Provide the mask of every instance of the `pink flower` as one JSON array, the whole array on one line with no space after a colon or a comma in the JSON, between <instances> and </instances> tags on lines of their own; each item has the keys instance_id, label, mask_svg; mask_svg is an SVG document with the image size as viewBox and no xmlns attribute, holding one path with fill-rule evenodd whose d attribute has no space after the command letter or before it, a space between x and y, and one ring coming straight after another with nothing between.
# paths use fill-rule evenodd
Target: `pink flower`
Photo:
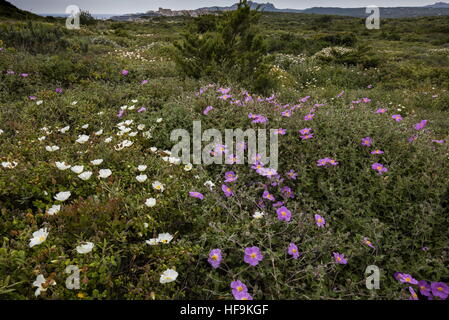
<instances>
[{"instance_id":1,"label":"pink flower","mask_svg":"<svg viewBox=\"0 0 449 320\"><path fill-rule=\"evenodd\" d=\"M268 190L265 190L263 193L262 198L272 201L275 201L275 197L271 194L270 194Z\"/></svg>"},{"instance_id":2,"label":"pink flower","mask_svg":"<svg viewBox=\"0 0 449 320\"><path fill-rule=\"evenodd\" d=\"M276 210L278 216L278 220L283 221L289 222L291 219L291 212L285 207L283 206L279 208L278 207L277 212Z\"/></svg>"},{"instance_id":3,"label":"pink flower","mask_svg":"<svg viewBox=\"0 0 449 320\"><path fill-rule=\"evenodd\" d=\"M288 248L288 254L292 256L294 260L295 259L298 259L299 255L298 248L294 243L290 243L289 247Z\"/></svg>"},{"instance_id":4,"label":"pink flower","mask_svg":"<svg viewBox=\"0 0 449 320\"><path fill-rule=\"evenodd\" d=\"M230 197L234 195L233 190L232 192L231 187L230 189L227 185L223 184L222 186L222 190L224 193L226 197Z\"/></svg>"},{"instance_id":5,"label":"pink flower","mask_svg":"<svg viewBox=\"0 0 449 320\"><path fill-rule=\"evenodd\" d=\"M195 198L202 200L204 199L204 195L198 192L189 192L189 196Z\"/></svg>"},{"instance_id":6,"label":"pink flower","mask_svg":"<svg viewBox=\"0 0 449 320\"><path fill-rule=\"evenodd\" d=\"M203 110L203 113L204 115L208 115L209 112L214 109L212 106L208 106Z\"/></svg>"},{"instance_id":7,"label":"pink flower","mask_svg":"<svg viewBox=\"0 0 449 320\"><path fill-rule=\"evenodd\" d=\"M409 299L410 300L419 300L418 296L414 289L411 287L408 288L411 295Z\"/></svg>"},{"instance_id":8,"label":"pink flower","mask_svg":"<svg viewBox=\"0 0 449 320\"><path fill-rule=\"evenodd\" d=\"M281 129L277 129L275 132L275 134L281 135L285 135L286 133L286 129L279 128Z\"/></svg>"},{"instance_id":9,"label":"pink flower","mask_svg":"<svg viewBox=\"0 0 449 320\"><path fill-rule=\"evenodd\" d=\"M319 214L315 214L315 220L318 227L323 227L326 223L325 219L321 216Z\"/></svg>"},{"instance_id":10,"label":"pink flower","mask_svg":"<svg viewBox=\"0 0 449 320\"><path fill-rule=\"evenodd\" d=\"M363 243L372 248L375 248L370 240L366 237L364 237L363 242Z\"/></svg>"},{"instance_id":11,"label":"pink flower","mask_svg":"<svg viewBox=\"0 0 449 320\"><path fill-rule=\"evenodd\" d=\"M418 131L423 129L427 124L428 120L422 120L422 121L415 125L415 129L418 130Z\"/></svg>"},{"instance_id":12,"label":"pink flower","mask_svg":"<svg viewBox=\"0 0 449 320\"><path fill-rule=\"evenodd\" d=\"M123 70L122 69L121 74L125 76L129 74L129 71L127 70Z\"/></svg>"},{"instance_id":13,"label":"pink flower","mask_svg":"<svg viewBox=\"0 0 449 320\"><path fill-rule=\"evenodd\" d=\"M364 146L368 146L368 147L372 145L373 142L371 137L366 137L361 140L361 145Z\"/></svg>"},{"instance_id":14,"label":"pink flower","mask_svg":"<svg viewBox=\"0 0 449 320\"><path fill-rule=\"evenodd\" d=\"M409 274L404 274L400 273L397 275L397 279L402 283L417 284L418 284L418 281L415 279Z\"/></svg>"},{"instance_id":15,"label":"pink flower","mask_svg":"<svg viewBox=\"0 0 449 320\"><path fill-rule=\"evenodd\" d=\"M261 253L260 249L258 247L252 246L254 247L249 247L245 249L244 262L250 264L251 266L255 266L259 264L259 262L263 260L263 256Z\"/></svg>"},{"instance_id":16,"label":"pink flower","mask_svg":"<svg viewBox=\"0 0 449 320\"><path fill-rule=\"evenodd\" d=\"M214 269L218 268L220 266L222 259L222 254L220 249L214 249L210 251L208 261Z\"/></svg>"},{"instance_id":17,"label":"pink flower","mask_svg":"<svg viewBox=\"0 0 449 320\"><path fill-rule=\"evenodd\" d=\"M381 164L379 163L375 163L372 165L372 169L376 171L380 174L382 174L389 171L388 170L388 169Z\"/></svg>"},{"instance_id":18,"label":"pink flower","mask_svg":"<svg viewBox=\"0 0 449 320\"><path fill-rule=\"evenodd\" d=\"M347 260L345 259L344 255L337 252L333 252L333 254L335 261L339 264L347 264Z\"/></svg>"},{"instance_id":19,"label":"pink flower","mask_svg":"<svg viewBox=\"0 0 449 320\"><path fill-rule=\"evenodd\" d=\"M315 114L311 113L312 114L308 114L304 116L304 120L307 121L312 120L314 118Z\"/></svg>"}]
</instances>

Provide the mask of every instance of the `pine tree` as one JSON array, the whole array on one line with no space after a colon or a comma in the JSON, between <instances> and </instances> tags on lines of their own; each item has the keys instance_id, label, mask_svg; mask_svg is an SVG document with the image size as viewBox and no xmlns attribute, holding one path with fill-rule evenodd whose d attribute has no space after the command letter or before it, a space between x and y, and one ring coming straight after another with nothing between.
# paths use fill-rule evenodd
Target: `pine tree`
<instances>
[{"instance_id":1,"label":"pine tree","mask_svg":"<svg viewBox=\"0 0 449 320\"><path fill-rule=\"evenodd\" d=\"M261 92L268 91L271 85L268 75L268 67L264 62L266 55L267 47L258 27L258 23L262 13L257 10L252 10L246 0L241 0L236 10L223 13L220 17L212 16L203 16L195 19L188 32L184 34L184 39L175 45L178 50L176 60L182 71L188 76L196 78L206 77L213 81L236 81L249 88Z\"/></svg>"}]
</instances>

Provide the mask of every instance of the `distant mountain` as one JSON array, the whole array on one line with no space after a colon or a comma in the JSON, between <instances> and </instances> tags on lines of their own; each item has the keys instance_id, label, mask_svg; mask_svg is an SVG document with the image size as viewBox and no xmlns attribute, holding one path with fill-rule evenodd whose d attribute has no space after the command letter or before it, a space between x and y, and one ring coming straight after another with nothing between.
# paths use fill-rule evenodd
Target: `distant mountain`
<instances>
[{"instance_id":1,"label":"distant mountain","mask_svg":"<svg viewBox=\"0 0 449 320\"><path fill-rule=\"evenodd\" d=\"M380 7L380 18L407 18L427 16L449 16L449 8L437 7ZM371 13L366 13L366 8L331 8L316 7L303 10L302 13L312 14L331 15L347 16L360 18L364 18L368 17Z\"/></svg>"},{"instance_id":2,"label":"distant mountain","mask_svg":"<svg viewBox=\"0 0 449 320\"><path fill-rule=\"evenodd\" d=\"M41 17L37 15L30 12L18 9L17 7L7 1L4 0L0 0L0 17L18 19L41 19Z\"/></svg>"},{"instance_id":3,"label":"distant mountain","mask_svg":"<svg viewBox=\"0 0 449 320\"><path fill-rule=\"evenodd\" d=\"M438 2L432 5L428 5L424 7L431 8L449 8L449 3L442 2Z\"/></svg>"},{"instance_id":4,"label":"distant mountain","mask_svg":"<svg viewBox=\"0 0 449 320\"><path fill-rule=\"evenodd\" d=\"M310 14L333 15L348 16L352 17L365 18L371 14L366 12L366 7L358 8L321 7L315 7L303 10L295 9L278 9L271 3L260 3L248 1L248 3L254 11L257 8L262 11L267 12L302 13ZM420 7L380 7L380 14L382 18L401 18L427 16L434 16L449 15L449 3L437 2L436 4ZM200 8L195 10L182 10L178 11L174 10L161 8L157 11L149 11L145 13L129 14L120 16L110 17L114 20L131 21L157 16L197 16L207 14L214 14L218 12L237 10L238 4L236 3L230 6L221 7L217 6Z\"/></svg>"}]
</instances>

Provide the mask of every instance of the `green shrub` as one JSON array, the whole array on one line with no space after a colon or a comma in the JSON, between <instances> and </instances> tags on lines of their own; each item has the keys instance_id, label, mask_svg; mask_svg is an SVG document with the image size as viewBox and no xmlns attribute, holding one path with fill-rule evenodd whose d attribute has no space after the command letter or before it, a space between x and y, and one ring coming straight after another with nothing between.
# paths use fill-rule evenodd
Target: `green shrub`
<instances>
[{"instance_id":1,"label":"green shrub","mask_svg":"<svg viewBox=\"0 0 449 320\"><path fill-rule=\"evenodd\" d=\"M1 25L0 36L8 46L27 51L33 54L42 53L51 53L63 50L69 47L69 43L65 38L67 35L67 30L62 27L51 24L28 21L26 24L19 24Z\"/></svg>"},{"instance_id":2,"label":"green shrub","mask_svg":"<svg viewBox=\"0 0 449 320\"><path fill-rule=\"evenodd\" d=\"M239 81L259 91L269 91L272 85L267 75L269 68L264 62L264 56L266 52L265 44L257 29L257 23L260 17L260 13L252 11L246 0L242 0L239 4L238 9L232 12L227 12L219 19L209 21L207 25L208 31L201 33L190 33L184 34L184 41L174 44L179 51L176 60L181 69L186 75L197 78L205 76L215 81L225 78ZM204 18L196 19L194 29L199 30L204 29Z\"/></svg>"}]
</instances>

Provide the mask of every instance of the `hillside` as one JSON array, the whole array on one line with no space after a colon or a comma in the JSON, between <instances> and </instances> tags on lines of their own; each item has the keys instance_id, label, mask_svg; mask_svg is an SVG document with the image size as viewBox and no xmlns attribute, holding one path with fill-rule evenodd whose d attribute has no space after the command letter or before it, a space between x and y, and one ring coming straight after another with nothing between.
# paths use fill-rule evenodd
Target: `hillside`
<instances>
[{"instance_id":1,"label":"hillside","mask_svg":"<svg viewBox=\"0 0 449 320\"><path fill-rule=\"evenodd\" d=\"M0 18L4 18L23 19L42 19L41 17L37 15L30 12L19 9L15 6L7 1L3 0L0 0Z\"/></svg>"}]
</instances>

